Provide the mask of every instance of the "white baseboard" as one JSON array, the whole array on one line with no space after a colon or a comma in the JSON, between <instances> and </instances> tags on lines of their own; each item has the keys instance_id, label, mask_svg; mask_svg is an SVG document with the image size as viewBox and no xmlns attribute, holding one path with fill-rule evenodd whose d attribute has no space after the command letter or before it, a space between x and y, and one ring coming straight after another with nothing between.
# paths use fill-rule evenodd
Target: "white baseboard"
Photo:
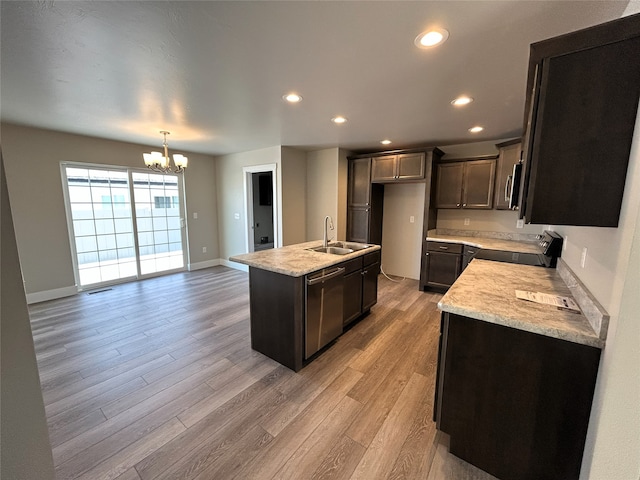
<instances>
[{"instance_id":1,"label":"white baseboard","mask_svg":"<svg viewBox=\"0 0 640 480\"><path fill-rule=\"evenodd\" d=\"M220 265L220 259L212 259L214 260L210 260L202 262L193 263L189 264L188 269L189 271L193 271L212 267Z\"/></svg>"},{"instance_id":2,"label":"white baseboard","mask_svg":"<svg viewBox=\"0 0 640 480\"><path fill-rule=\"evenodd\" d=\"M247 265L246 265L224 259L220 259L220 265L221 265L238 270L246 272L250 271L249 270Z\"/></svg>"},{"instance_id":3,"label":"white baseboard","mask_svg":"<svg viewBox=\"0 0 640 480\"><path fill-rule=\"evenodd\" d=\"M32 304L65 297L74 295L78 293L77 285L50 290L31 293L26 294L27 304Z\"/></svg>"}]
</instances>

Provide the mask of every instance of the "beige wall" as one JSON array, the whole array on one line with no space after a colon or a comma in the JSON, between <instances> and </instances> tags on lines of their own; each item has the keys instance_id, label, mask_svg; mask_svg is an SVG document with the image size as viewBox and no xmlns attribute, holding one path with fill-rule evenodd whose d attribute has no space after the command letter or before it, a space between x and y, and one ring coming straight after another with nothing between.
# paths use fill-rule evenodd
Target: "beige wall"
<instances>
[{"instance_id":1,"label":"beige wall","mask_svg":"<svg viewBox=\"0 0 640 480\"><path fill-rule=\"evenodd\" d=\"M307 175L306 168L306 155L304 151L288 147L282 147L281 151L282 159L282 216L283 246L306 242L306 224L307 220L306 213L306 179Z\"/></svg>"},{"instance_id":2,"label":"beige wall","mask_svg":"<svg viewBox=\"0 0 640 480\"><path fill-rule=\"evenodd\" d=\"M219 234L219 257L224 262L231 256L247 252L246 247L246 228L244 186L243 167L262 165L276 164L276 190L274 194L277 203L276 212L278 219L278 237L282 242L282 215L280 205L282 205L282 177L281 146L276 146L268 148L216 157L215 162L216 167L218 216ZM239 264L231 264L232 267L239 268ZM235 219L236 214L240 217Z\"/></svg>"},{"instance_id":3,"label":"beige wall","mask_svg":"<svg viewBox=\"0 0 640 480\"><path fill-rule=\"evenodd\" d=\"M1 353L1 371L2 385L0 397L1 408L0 431L1 466L0 477L7 479L39 479L46 480L54 478L53 461L46 420L25 294L23 287L10 206L6 188L4 162L2 162L0 170L1 242L1 282L0 305L2 321L0 325Z\"/></svg>"},{"instance_id":4,"label":"beige wall","mask_svg":"<svg viewBox=\"0 0 640 480\"><path fill-rule=\"evenodd\" d=\"M444 229L466 230L500 232L512 232L522 234L537 234L544 230L545 225L537 225L525 224L523 228L517 228L516 223L518 219L518 212L507 210L478 210L438 209L437 228ZM465 219L469 219L469 225L464 225Z\"/></svg>"},{"instance_id":5,"label":"beige wall","mask_svg":"<svg viewBox=\"0 0 640 480\"><path fill-rule=\"evenodd\" d=\"M52 297L61 292L74 293L75 283L64 202L60 166L61 161L144 168L141 154L159 146L146 146L8 124L1 124L2 144L20 258L27 294L50 292ZM185 177L189 256L192 264L212 262L218 258L217 211L215 192L215 169L212 156L186 152L189 158L189 165ZM208 253L202 254L202 246L207 246ZM193 220L193 212L198 212L198 220Z\"/></svg>"},{"instance_id":6,"label":"beige wall","mask_svg":"<svg viewBox=\"0 0 640 480\"><path fill-rule=\"evenodd\" d=\"M412 183L408 184L385 184L382 244L382 266L386 274L415 279L419 279L421 258L425 187L425 183ZM410 216L414 216L414 223L410 222Z\"/></svg>"},{"instance_id":7,"label":"beige wall","mask_svg":"<svg viewBox=\"0 0 640 480\"><path fill-rule=\"evenodd\" d=\"M309 241L323 239L323 220L328 214L332 218L335 230L329 232L329 237L335 240L345 238L345 231L340 231L338 210L339 152L338 148L331 148L307 153L307 171L306 186L307 204L306 215L307 219L306 232L306 237Z\"/></svg>"}]
</instances>

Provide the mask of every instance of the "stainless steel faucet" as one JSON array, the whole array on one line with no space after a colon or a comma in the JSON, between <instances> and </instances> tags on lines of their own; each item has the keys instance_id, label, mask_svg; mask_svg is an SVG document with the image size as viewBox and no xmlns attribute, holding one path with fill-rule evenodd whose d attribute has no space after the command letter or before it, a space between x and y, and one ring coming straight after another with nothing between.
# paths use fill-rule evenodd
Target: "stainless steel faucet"
<instances>
[{"instance_id":1,"label":"stainless steel faucet","mask_svg":"<svg viewBox=\"0 0 640 480\"><path fill-rule=\"evenodd\" d=\"M323 246L325 249L328 245L328 228L329 228L334 231L334 226L332 220L330 216L326 216L324 220L324 227L323 242Z\"/></svg>"}]
</instances>

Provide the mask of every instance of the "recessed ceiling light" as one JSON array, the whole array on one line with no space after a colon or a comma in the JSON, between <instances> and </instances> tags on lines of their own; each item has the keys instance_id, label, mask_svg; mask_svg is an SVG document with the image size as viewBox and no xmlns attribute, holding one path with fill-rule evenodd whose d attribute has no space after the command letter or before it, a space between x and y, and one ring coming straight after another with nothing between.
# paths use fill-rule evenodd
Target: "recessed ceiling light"
<instances>
[{"instance_id":1,"label":"recessed ceiling light","mask_svg":"<svg viewBox=\"0 0 640 480\"><path fill-rule=\"evenodd\" d=\"M466 96L461 96L451 101L451 104L455 106L463 106L468 104L474 101L474 99L470 97Z\"/></svg>"},{"instance_id":2,"label":"recessed ceiling light","mask_svg":"<svg viewBox=\"0 0 640 480\"><path fill-rule=\"evenodd\" d=\"M481 126L475 126L471 128L469 128L469 132L474 133L478 133L484 130L485 129Z\"/></svg>"},{"instance_id":3,"label":"recessed ceiling light","mask_svg":"<svg viewBox=\"0 0 640 480\"><path fill-rule=\"evenodd\" d=\"M347 120L345 117L341 116L336 116L331 119L331 121L337 124L343 124L347 122Z\"/></svg>"},{"instance_id":4,"label":"recessed ceiling light","mask_svg":"<svg viewBox=\"0 0 640 480\"><path fill-rule=\"evenodd\" d=\"M292 93L285 94L282 98L286 101L290 103L298 103L302 100L302 96L298 94L292 92Z\"/></svg>"},{"instance_id":5,"label":"recessed ceiling light","mask_svg":"<svg viewBox=\"0 0 640 480\"><path fill-rule=\"evenodd\" d=\"M383 140L379 142L384 145L388 145L392 143L391 140L387 139Z\"/></svg>"},{"instance_id":6,"label":"recessed ceiling light","mask_svg":"<svg viewBox=\"0 0 640 480\"><path fill-rule=\"evenodd\" d=\"M420 48L430 48L438 45L442 43L447 40L449 36L449 32L447 30L440 28L433 28L429 30L424 32L418 35L414 41L415 45Z\"/></svg>"}]
</instances>

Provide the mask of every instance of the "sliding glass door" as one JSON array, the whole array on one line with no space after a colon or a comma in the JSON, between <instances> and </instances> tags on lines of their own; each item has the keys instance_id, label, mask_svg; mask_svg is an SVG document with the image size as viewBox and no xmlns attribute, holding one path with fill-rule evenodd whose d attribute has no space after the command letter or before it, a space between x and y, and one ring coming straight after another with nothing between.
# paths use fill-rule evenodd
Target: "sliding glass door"
<instances>
[{"instance_id":1,"label":"sliding glass door","mask_svg":"<svg viewBox=\"0 0 640 480\"><path fill-rule=\"evenodd\" d=\"M107 168L65 164L62 169L65 186L70 235L74 251L74 263L78 283L81 288L112 283L156 274L160 272L184 269L186 263L182 219L182 195L181 180L177 175L143 173L121 168Z\"/></svg>"}]
</instances>

